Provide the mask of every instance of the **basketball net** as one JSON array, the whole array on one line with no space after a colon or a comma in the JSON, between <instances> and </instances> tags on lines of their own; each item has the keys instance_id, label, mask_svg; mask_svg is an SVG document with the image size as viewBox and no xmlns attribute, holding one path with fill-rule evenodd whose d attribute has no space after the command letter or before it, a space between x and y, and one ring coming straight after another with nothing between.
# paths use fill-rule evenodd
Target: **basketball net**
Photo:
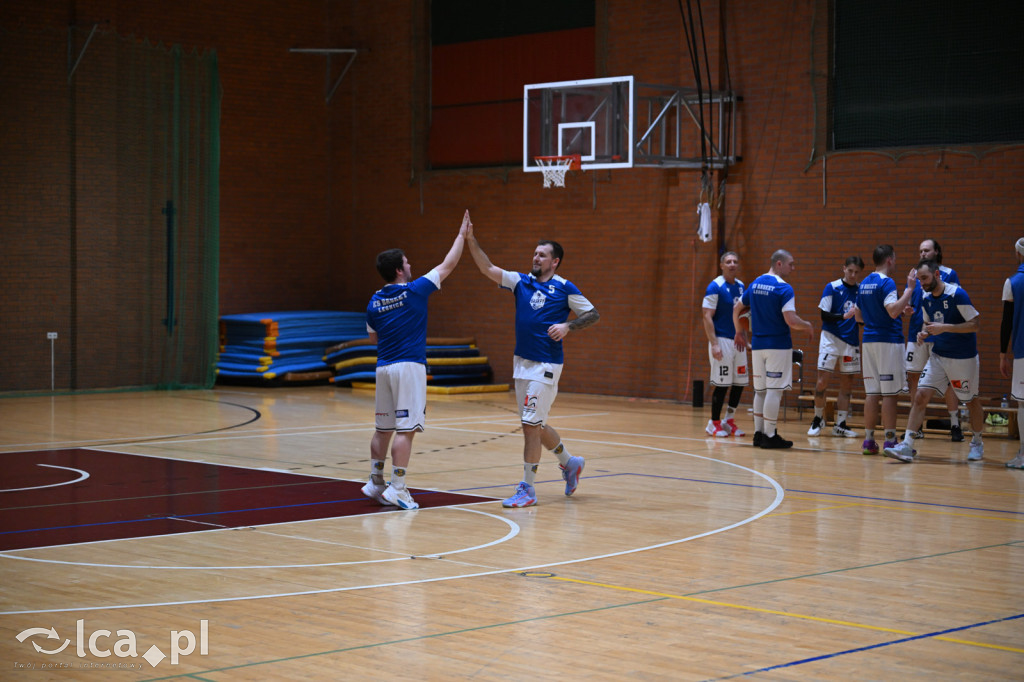
<instances>
[{"instance_id":1,"label":"basketball net","mask_svg":"<svg viewBox=\"0 0 1024 682\"><path fill-rule=\"evenodd\" d=\"M571 169L578 169L580 165L580 158L577 154L567 156L540 156L534 157L543 174L543 188L560 187L565 188L565 180L566 172Z\"/></svg>"}]
</instances>

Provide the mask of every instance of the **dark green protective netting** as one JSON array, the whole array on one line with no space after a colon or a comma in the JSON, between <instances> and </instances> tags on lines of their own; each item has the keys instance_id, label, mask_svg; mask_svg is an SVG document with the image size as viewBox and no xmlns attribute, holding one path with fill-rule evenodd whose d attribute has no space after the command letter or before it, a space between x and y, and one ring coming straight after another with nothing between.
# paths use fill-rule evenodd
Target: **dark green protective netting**
<instances>
[{"instance_id":1,"label":"dark green protective netting","mask_svg":"<svg viewBox=\"0 0 1024 682\"><path fill-rule=\"evenodd\" d=\"M214 381L218 327L220 86L216 53L159 45L88 26L72 28L19 26L0 30L0 85L5 93L1 111L6 125L0 147L11 181L0 215L0 236L9 250L0 315L4 320L9 369L0 373L0 392L51 389L51 363L55 390L212 387ZM38 353L47 329L60 331L52 364L49 351Z\"/></svg>"}]
</instances>

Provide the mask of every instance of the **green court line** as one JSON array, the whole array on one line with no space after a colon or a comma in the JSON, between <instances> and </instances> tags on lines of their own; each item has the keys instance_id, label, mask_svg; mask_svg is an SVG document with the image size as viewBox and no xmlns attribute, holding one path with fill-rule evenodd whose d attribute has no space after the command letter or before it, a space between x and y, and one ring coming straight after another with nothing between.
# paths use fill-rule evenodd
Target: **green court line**
<instances>
[{"instance_id":1,"label":"green court line","mask_svg":"<svg viewBox=\"0 0 1024 682\"><path fill-rule=\"evenodd\" d=\"M282 663L321 656L337 654L379 647L425 640L532 622L542 621L550 619L591 613L661 601L666 601L668 597L661 597L577 611L554 614L492 624L432 634L360 645L350 647L298 655L206 670L201 672L186 673L156 678L148 678L145 682L153 682L163 680L190 678L202 680L198 675L235 670L263 665Z\"/></svg>"},{"instance_id":2,"label":"green court line","mask_svg":"<svg viewBox=\"0 0 1024 682\"><path fill-rule=\"evenodd\" d=\"M197 672L148 679L147 682L155 682L159 680L185 679L206 680L201 675L264 665L268 665L321 656L330 655L449 636L526 623L584 614L669 600L677 597L670 596L660 596L655 598L589 609L498 623L432 634L360 645L349 647L218 668ZM1024 541L1009 542L894 560L782 578L758 582L699 591L678 595L682 597L690 597L703 594L765 585L901 563L1001 547L1020 546Z\"/></svg>"},{"instance_id":3,"label":"green court line","mask_svg":"<svg viewBox=\"0 0 1024 682\"><path fill-rule=\"evenodd\" d=\"M933 554L886 561L870 564L836 569L814 573L786 577L757 582L698 591L687 593L682 596L692 596L717 592L765 585L839 573L914 561L934 558L962 553L978 551L987 549L1020 545L1023 541L1011 541L1006 543L954 550Z\"/></svg>"}]
</instances>

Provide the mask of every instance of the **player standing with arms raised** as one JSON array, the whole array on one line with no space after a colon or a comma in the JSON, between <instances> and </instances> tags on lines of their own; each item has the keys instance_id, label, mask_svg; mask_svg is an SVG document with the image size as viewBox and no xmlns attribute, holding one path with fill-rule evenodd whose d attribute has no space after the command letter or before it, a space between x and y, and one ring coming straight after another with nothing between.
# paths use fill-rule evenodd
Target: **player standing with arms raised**
<instances>
[{"instance_id":1,"label":"player standing with arms raised","mask_svg":"<svg viewBox=\"0 0 1024 682\"><path fill-rule=\"evenodd\" d=\"M557 394L559 380L563 367L563 341L569 333L586 328L598 321L599 313L573 283L555 273L565 254L560 244L549 240L540 240L534 250L531 273L512 272L493 265L478 243L470 223L466 236L470 251L481 273L502 287L511 291L515 299L515 320L516 342L513 361L513 373L524 438L524 476L513 495L503 501L502 506L512 508L534 506L537 500L534 484L543 447L553 452L559 461L567 497L576 491L585 462L583 457L571 456L553 427L547 424L549 411ZM568 322L570 311L577 316Z\"/></svg>"},{"instance_id":2,"label":"player standing with arms raised","mask_svg":"<svg viewBox=\"0 0 1024 682\"><path fill-rule=\"evenodd\" d=\"M377 255L376 266L386 285L373 294L367 308L367 329L371 342L377 344L377 357L375 399L375 433L371 441L371 479L362 488L363 494L385 505L393 505L409 510L419 508L406 487L405 479L415 433L424 429L426 405L426 341L428 297L440 289L441 282L452 272L462 255L467 230L472 227L467 209L458 235L444 260L424 276L413 279L409 261L401 249L390 249ZM390 484L385 486L383 476L388 447L394 433L391 451L393 469Z\"/></svg>"}]
</instances>

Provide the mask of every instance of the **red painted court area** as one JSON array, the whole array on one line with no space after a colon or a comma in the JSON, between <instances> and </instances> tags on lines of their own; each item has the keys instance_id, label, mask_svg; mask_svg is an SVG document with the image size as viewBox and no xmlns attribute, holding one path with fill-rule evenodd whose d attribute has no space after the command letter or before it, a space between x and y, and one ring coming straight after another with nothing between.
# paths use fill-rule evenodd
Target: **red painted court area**
<instances>
[{"instance_id":1,"label":"red painted court area","mask_svg":"<svg viewBox=\"0 0 1024 682\"><path fill-rule=\"evenodd\" d=\"M182 533L373 513L411 513L380 505L360 494L362 483L272 471L83 449L0 453L0 550L7 550ZM483 501L489 498L410 488L421 509Z\"/></svg>"}]
</instances>

